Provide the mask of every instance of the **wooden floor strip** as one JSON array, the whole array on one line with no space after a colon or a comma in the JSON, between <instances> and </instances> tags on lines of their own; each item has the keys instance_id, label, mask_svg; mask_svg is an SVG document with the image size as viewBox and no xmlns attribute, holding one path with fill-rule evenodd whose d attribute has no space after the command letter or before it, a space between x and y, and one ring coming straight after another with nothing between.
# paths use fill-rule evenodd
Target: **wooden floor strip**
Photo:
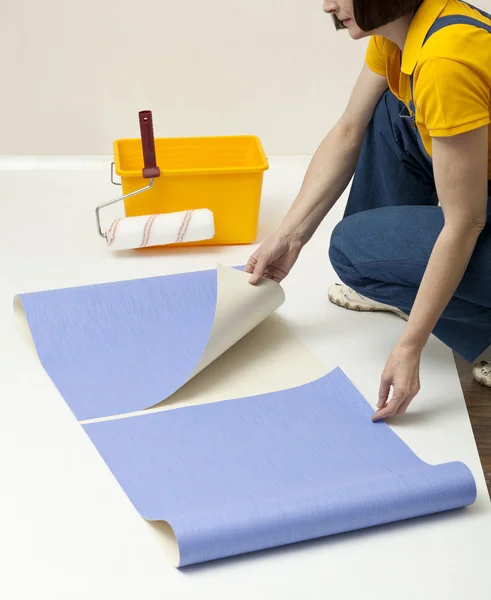
<instances>
[{"instance_id":1,"label":"wooden floor strip","mask_svg":"<svg viewBox=\"0 0 491 600\"><path fill-rule=\"evenodd\" d=\"M473 379L472 372L472 366L459 357L455 355L455 359L464 395L478 449L480 456L490 496L491 498L491 389L478 383Z\"/></svg>"}]
</instances>

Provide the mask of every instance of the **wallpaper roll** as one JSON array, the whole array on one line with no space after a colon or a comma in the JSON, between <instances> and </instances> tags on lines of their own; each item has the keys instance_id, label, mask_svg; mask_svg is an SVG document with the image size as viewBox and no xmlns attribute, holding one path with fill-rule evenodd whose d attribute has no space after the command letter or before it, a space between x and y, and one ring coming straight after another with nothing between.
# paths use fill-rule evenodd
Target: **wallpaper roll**
<instances>
[{"instance_id":1,"label":"wallpaper roll","mask_svg":"<svg viewBox=\"0 0 491 600\"><path fill-rule=\"evenodd\" d=\"M329 373L324 364L295 337L275 312L285 299L281 286L267 279L252 287L242 269L221 266L212 270L72 288L20 294L13 300L17 326L141 517L153 524L175 565L179 567L466 506L475 501L476 489L471 471L459 462L432 466L421 461L385 423L371 423L372 409L340 369Z\"/></svg>"}]
</instances>

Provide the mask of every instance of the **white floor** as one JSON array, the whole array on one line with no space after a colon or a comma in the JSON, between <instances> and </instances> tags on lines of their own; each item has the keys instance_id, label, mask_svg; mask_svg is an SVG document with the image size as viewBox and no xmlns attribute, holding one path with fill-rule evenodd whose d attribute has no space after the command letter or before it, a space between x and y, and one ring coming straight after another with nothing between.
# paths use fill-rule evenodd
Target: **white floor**
<instances>
[{"instance_id":1,"label":"white floor","mask_svg":"<svg viewBox=\"0 0 491 600\"><path fill-rule=\"evenodd\" d=\"M353 599L402 600L418 598L487 600L491 583L491 506L451 352L433 338L425 351L422 367L422 390L405 417L393 428L426 462L463 461L472 469L478 484L478 500L471 509L199 566L180 572L169 565L147 524L138 516L42 369L17 335L12 318L12 297L19 292L147 276L215 266L217 261L227 264L245 263L252 247L156 250L144 255L114 256L96 234L94 206L120 193L109 181L110 158L51 161L0 160L0 476L0 597L7 600L44 599L55 600L198 599ZM342 214L343 202L328 217L284 284L287 299L280 311L300 337L330 367L341 366L370 402L375 406L379 378L389 351L405 324L391 315L349 313L328 303L326 291L334 276L326 254L330 231ZM294 198L309 160L305 158L270 158L271 168L265 178L260 239L273 230Z\"/></svg>"}]
</instances>

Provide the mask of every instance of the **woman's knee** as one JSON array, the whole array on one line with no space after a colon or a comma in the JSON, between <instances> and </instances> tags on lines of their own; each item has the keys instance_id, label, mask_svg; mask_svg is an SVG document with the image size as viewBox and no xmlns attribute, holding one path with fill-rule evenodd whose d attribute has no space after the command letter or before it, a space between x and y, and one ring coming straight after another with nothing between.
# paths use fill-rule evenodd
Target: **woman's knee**
<instances>
[{"instance_id":1,"label":"woman's knee","mask_svg":"<svg viewBox=\"0 0 491 600\"><path fill-rule=\"evenodd\" d=\"M351 218L349 217L342 220L337 224L332 233L328 253L331 264L336 273L342 282L353 287L355 270L351 259L353 248L353 238L354 232L351 226Z\"/></svg>"},{"instance_id":2,"label":"woman's knee","mask_svg":"<svg viewBox=\"0 0 491 600\"><path fill-rule=\"evenodd\" d=\"M332 234L329 250L329 258L334 269L343 282L356 289L358 284L366 283L367 279L371 279L373 275L372 270L366 265L384 263L397 245L396 237L400 235L400 225L403 220L405 212L397 207L386 207L360 212L344 218L335 227Z\"/></svg>"},{"instance_id":3,"label":"woman's knee","mask_svg":"<svg viewBox=\"0 0 491 600\"><path fill-rule=\"evenodd\" d=\"M439 234L443 226L443 215L440 208L425 206L398 206L377 208L352 215L341 220L334 229L330 240L329 255L333 268L344 283L357 290L371 281L403 281L410 285L418 285Z\"/></svg>"}]
</instances>

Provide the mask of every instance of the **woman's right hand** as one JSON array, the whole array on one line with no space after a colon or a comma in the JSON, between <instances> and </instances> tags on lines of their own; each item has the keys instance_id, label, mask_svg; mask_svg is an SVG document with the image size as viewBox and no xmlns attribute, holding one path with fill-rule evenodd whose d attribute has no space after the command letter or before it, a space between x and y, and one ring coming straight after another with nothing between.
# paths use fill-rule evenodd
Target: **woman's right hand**
<instances>
[{"instance_id":1,"label":"woman's right hand","mask_svg":"<svg viewBox=\"0 0 491 600\"><path fill-rule=\"evenodd\" d=\"M277 231L264 242L258 248L251 256L244 270L247 273L251 274L250 283L255 284L263 277L271 279L279 283L287 276L295 263L303 247L303 243L297 238L289 234Z\"/></svg>"}]
</instances>

